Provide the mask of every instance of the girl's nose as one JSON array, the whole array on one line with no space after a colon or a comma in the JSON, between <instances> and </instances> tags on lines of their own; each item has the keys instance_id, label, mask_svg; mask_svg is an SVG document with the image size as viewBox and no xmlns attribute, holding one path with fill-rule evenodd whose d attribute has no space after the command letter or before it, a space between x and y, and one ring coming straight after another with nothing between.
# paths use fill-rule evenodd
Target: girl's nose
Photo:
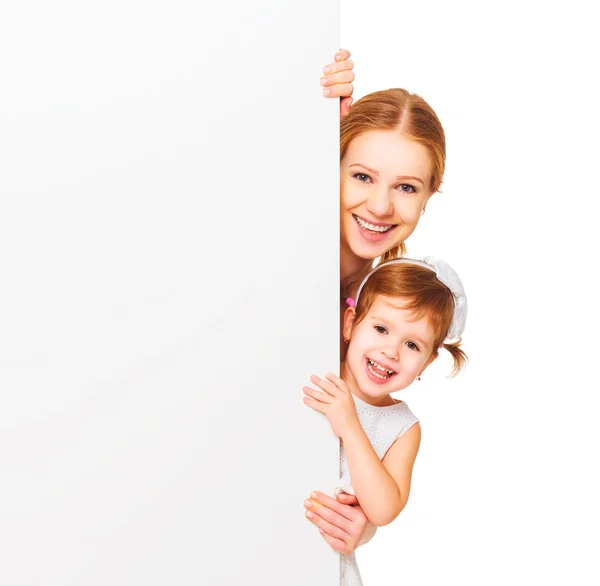
<instances>
[{"instance_id":1,"label":"girl's nose","mask_svg":"<svg viewBox=\"0 0 600 586\"><path fill-rule=\"evenodd\" d=\"M399 349L397 345L390 345L384 349L382 351L385 356L391 360L398 361L400 353Z\"/></svg>"},{"instance_id":2,"label":"girl's nose","mask_svg":"<svg viewBox=\"0 0 600 586\"><path fill-rule=\"evenodd\" d=\"M382 186L378 186L378 189L372 192L366 206L368 211L375 216L380 217L385 217L391 215L393 212L393 202L392 195L387 187Z\"/></svg>"}]
</instances>

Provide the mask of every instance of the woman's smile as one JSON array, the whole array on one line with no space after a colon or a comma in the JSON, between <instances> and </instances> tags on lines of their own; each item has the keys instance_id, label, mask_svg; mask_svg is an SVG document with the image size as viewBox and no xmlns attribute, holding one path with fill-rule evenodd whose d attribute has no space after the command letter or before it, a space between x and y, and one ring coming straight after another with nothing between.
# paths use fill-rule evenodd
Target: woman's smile
<instances>
[{"instance_id":1,"label":"woman's smile","mask_svg":"<svg viewBox=\"0 0 600 586\"><path fill-rule=\"evenodd\" d=\"M387 224L379 222L370 221L355 214L352 214L359 228L361 234L368 240L372 242L382 240L390 232L397 227L397 224Z\"/></svg>"}]
</instances>

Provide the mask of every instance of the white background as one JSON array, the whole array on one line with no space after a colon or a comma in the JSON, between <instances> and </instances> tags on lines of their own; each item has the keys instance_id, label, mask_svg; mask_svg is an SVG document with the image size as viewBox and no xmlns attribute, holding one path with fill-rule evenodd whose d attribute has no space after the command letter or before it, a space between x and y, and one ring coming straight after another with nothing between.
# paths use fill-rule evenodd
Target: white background
<instances>
[{"instance_id":1,"label":"white background","mask_svg":"<svg viewBox=\"0 0 600 586\"><path fill-rule=\"evenodd\" d=\"M339 561L304 517L302 502L311 489L333 487L338 469L338 448L326 420L303 405L301 389L311 373L335 369L338 358L338 105L321 97L319 71L338 48L338 4L316 0L291 5L273 0L221 3L112 1L100 3L23 1L2 3L0 10L0 499L0 586L229 586L242 584L333 585L338 580Z\"/></svg>"},{"instance_id":2,"label":"white background","mask_svg":"<svg viewBox=\"0 0 600 586\"><path fill-rule=\"evenodd\" d=\"M427 372L421 381L400 394L422 420L423 438L409 503L403 514L357 554L366 586L453 584L467 585L600 584L598 449L600 445L598 364L598 173L600 124L597 56L600 52L594 2L402 2L341 0L341 42L352 51L356 67L355 97L387 87L404 87L425 97L437 112L447 133L448 157L443 193L432 197L415 235L408 242L409 253L437 255L449 261L462 277L469 297L470 315L463 343L471 361L467 370L454 380L443 379L451 364L447 356Z\"/></svg>"}]
</instances>

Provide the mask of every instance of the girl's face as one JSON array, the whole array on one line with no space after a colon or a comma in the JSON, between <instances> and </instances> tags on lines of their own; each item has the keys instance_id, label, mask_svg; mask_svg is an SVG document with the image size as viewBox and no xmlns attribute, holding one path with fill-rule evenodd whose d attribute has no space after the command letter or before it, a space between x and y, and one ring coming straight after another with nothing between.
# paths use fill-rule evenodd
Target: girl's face
<instances>
[{"instance_id":1,"label":"girl's face","mask_svg":"<svg viewBox=\"0 0 600 586\"><path fill-rule=\"evenodd\" d=\"M414 312L405 308L404 299L378 295L364 318L355 326L355 313L352 307L346 311L344 322L344 336L351 337L345 361L345 380L351 389L373 398L384 396L407 387L416 379L435 358L433 345L436 335L425 316L417 320Z\"/></svg>"},{"instance_id":2,"label":"girl's face","mask_svg":"<svg viewBox=\"0 0 600 586\"><path fill-rule=\"evenodd\" d=\"M395 130L377 130L363 133L352 140L341 163L340 177L341 185L341 239L355 255L363 259L373 259L405 241L415 228L430 196L431 163L427 149L422 145L406 138Z\"/></svg>"}]
</instances>

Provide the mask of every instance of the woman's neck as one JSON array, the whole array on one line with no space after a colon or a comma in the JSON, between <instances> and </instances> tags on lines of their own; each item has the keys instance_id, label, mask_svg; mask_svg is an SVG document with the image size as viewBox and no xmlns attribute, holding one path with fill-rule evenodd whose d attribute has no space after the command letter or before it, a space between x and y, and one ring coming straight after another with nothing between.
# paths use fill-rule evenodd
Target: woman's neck
<instances>
[{"instance_id":1,"label":"woman's neck","mask_svg":"<svg viewBox=\"0 0 600 586\"><path fill-rule=\"evenodd\" d=\"M361 282L371 268L373 260L366 260L357 256L349 249L347 245L341 244L340 249L340 279L342 294L347 295L349 294L347 290L349 286L353 283L357 284Z\"/></svg>"}]
</instances>

